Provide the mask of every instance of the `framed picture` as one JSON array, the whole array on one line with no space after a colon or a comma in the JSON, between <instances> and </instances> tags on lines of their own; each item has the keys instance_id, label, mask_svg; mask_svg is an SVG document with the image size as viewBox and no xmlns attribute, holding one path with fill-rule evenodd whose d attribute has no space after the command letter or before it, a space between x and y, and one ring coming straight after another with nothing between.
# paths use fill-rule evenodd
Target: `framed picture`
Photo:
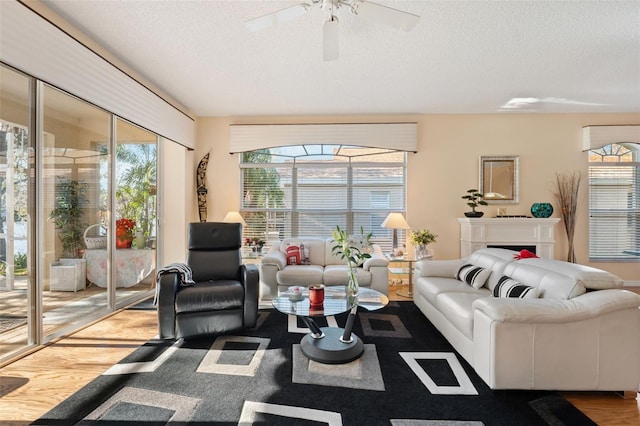
<instances>
[{"instance_id":1,"label":"framed picture","mask_svg":"<svg viewBox=\"0 0 640 426\"><path fill-rule=\"evenodd\" d=\"M519 156L480 156L480 166L479 187L485 201L489 204L517 204L519 201Z\"/></svg>"}]
</instances>

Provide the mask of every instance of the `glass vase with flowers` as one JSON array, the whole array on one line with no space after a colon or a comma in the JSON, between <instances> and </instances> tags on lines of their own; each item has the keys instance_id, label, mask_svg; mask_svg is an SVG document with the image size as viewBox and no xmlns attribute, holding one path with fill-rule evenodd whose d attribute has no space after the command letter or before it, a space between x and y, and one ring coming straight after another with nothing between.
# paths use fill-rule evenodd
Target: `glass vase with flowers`
<instances>
[{"instance_id":1,"label":"glass vase with flowers","mask_svg":"<svg viewBox=\"0 0 640 426\"><path fill-rule=\"evenodd\" d=\"M430 244L436 242L437 236L431 232L427 229L420 229L422 230L412 231L410 235L410 242L414 245L415 249L415 253L416 259L421 259L429 257L429 251L426 247Z\"/></svg>"},{"instance_id":2,"label":"glass vase with flowers","mask_svg":"<svg viewBox=\"0 0 640 426\"><path fill-rule=\"evenodd\" d=\"M362 226L360 229L360 234L351 234L337 226L332 234L335 244L332 248L332 254L339 256L347 261L349 279L347 287L348 296L356 296L359 290L357 275L357 268L364 263L366 259L371 258L370 252L369 254L371 233L365 235Z\"/></svg>"}]
</instances>

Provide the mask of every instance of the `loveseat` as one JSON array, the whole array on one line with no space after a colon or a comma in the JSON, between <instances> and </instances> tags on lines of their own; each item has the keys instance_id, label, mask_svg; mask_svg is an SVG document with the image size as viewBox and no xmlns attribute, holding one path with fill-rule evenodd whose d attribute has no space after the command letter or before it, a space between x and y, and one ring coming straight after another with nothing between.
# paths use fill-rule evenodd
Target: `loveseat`
<instances>
[{"instance_id":1,"label":"loveseat","mask_svg":"<svg viewBox=\"0 0 640 426\"><path fill-rule=\"evenodd\" d=\"M314 284L322 284L329 286L346 285L348 281L348 271L346 260L332 254L332 249L335 244L331 238L327 239L315 237L297 237L275 242L260 263L260 299L271 299L290 286L308 286ZM371 256L358 268L356 274L359 286L373 289L388 295L388 260L381 251L379 246L373 245Z\"/></svg>"},{"instance_id":2,"label":"loveseat","mask_svg":"<svg viewBox=\"0 0 640 426\"><path fill-rule=\"evenodd\" d=\"M515 259L516 251L488 248L478 250L467 258L456 260L424 260L417 262L415 273L414 302L425 315L492 389L592 390L636 392L640 383L640 295L621 289L623 281L614 275L595 268L560 261L539 258Z\"/></svg>"}]
</instances>

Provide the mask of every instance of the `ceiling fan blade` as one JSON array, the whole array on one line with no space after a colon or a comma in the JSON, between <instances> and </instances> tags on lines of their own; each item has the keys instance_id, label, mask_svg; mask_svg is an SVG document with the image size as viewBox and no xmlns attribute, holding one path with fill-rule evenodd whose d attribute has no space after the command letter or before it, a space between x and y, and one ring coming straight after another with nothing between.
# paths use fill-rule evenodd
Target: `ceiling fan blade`
<instances>
[{"instance_id":1,"label":"ceiling fan blade","mask_svg":"<svg viewBox=\"0 0 640 426\"><path fill-rule=\"evenodd\" d=\"M259 31L278 24L290 21L298 17L305 15L310 7L306 4L302 3L278 11L255 18L250 19L244 22L247 29L252 32Z\"/></svg>"},{"instance_id":2,"label":"ceiling fan blade","mask_svg":"<svg viewBox=\"0 0 640 426\"><path fill-rule=\"evenodd\" d=\"M337 60L339 56L339 33L338 20L335 16L331 16L324 22L323 29L323 60L328 61Z\"/></svg>"},{"instance_id":3,"label":"ceiling fan blade","mask_svg":"<svg viewBox=\"0 0 640 426\"><path fill-rule=\"evenodd\" d=\"M361 2L354 2L352 8L353 13L364 18L399 29L410 31L416 24L420 17L411 13L402 11L378 4L367 1L363 1Z\"/></svg>"}]
</instances>

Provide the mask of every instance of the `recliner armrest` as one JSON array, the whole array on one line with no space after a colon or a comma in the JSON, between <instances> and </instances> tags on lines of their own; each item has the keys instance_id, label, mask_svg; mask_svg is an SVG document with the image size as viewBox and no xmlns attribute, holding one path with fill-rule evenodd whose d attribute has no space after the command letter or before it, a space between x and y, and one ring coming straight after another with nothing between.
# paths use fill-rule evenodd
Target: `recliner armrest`
<instances>
[{"instance_id":1,"label":"recliner armrest","mask_svg":"<svg viewBox=\"0 0 640 426\"><path fill-rule=\"evenodd\" d=\"M262 259L261 262L262 265L273 265L277 266L280 271L286 267L286 258L283 252L277 251L267 253Z\"/></svg>"},{"instance_id":2,"label":"recliner armrest","mask_svg":"<svg viewBox=\"0 0 640 426\"><path fill-rule=\"evenodd\" d=\"M179 273L173 272L161 274L157 284L157 309L159 333L160 338L165 339L175 338L175 299L180 286L180 277Z\"/></svg>"},{"instance_id":3,"label":"recliner armrest","mask_svg":"<svg viewBox=\"0 0 640 426\"><path fill-rule=\"evenodd\" d=\"M244 327L254 327L257 320L259 289L259 271L257 265L251 264L241 265L241 278L245 293L244 308Z\"/></svg>"}]
</instances>

